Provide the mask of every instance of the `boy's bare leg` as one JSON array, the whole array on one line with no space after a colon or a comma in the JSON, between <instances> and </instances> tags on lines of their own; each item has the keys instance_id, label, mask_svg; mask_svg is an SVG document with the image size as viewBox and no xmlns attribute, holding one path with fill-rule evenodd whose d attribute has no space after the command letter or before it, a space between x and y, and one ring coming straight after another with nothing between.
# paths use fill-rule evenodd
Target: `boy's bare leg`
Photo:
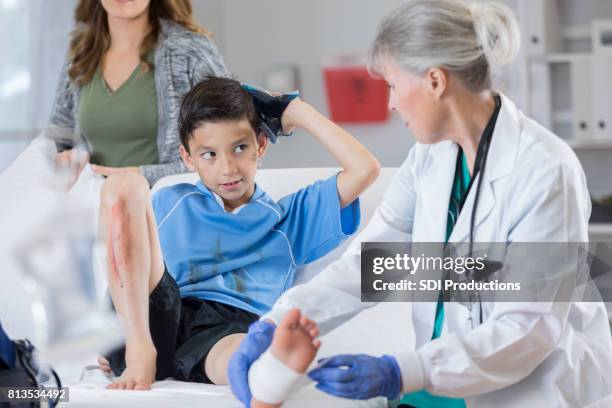
<instances>
[{"instance_id":1,"label":"boy's bare leg","mask_svg":"<svg viewBox=\"0 0 612 408\"><path fill-rule=\"evenodd\" d=\"M108 278L110 291L113 303L126 332L126 369L116 382L107 387L115 389L149 389L155 379L156 363L156 353L149 327L149 295L159 282L163 274L164 266L151 203L149 186L145 178L137 174L126 173L110 176L103 185L101 198L100 219L100 238L107 244L108 256Z\"/></svg>"},{"instance_id":2,"label":"boy's bare leg","mask_svg":"<svg viewBox=\"0 0 612 408\"><path fill-rule=\"evenodd\" d=\"M206 357L203 368L206 375L214 384L221 385L228 385L227 372L227 368L231 357L242 341L246 334L244 333L235 333L222 338L213 346Z\"/></svg>"},{"instance_id":3,"label":"boy's bare leg","mask_svg":"<svg viewBox=\"0 0 612 408\"><path fill-rule=\"evenodd\" d=\"M293 308L283 319L275 331L270 350L274 356L292 370L299 373L304 373L314 358L320 345L320 341L315 339L318 334L318 327L313 321L301 315L299 310ZM251 402L251 408L277 408L283 404L270 404L253 399Z\"/></svg>"}]
</instances>

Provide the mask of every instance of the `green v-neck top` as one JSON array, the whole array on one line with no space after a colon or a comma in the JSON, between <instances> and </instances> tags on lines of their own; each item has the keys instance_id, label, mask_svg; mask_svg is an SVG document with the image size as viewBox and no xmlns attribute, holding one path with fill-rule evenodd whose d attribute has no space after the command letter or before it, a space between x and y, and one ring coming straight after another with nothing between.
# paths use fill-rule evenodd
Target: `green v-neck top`
<instances>
[{"instance_id":1,"label":"green v-neck top","mask_svg":"<svg viewBox=\"0 0 612 408\"><path fill-rule=\"evenodd\" d=\"M90 144L91 154L90 161L94 164L115 167L150 165L158 163L157 133L158 129L158 109L154 74L152 70L144 72L140 63L134 70L128 79L113 92L107 84L99 67L90 83L83 86L80 99L79 118L83 135Z\"/></svg>"}]
</instances>

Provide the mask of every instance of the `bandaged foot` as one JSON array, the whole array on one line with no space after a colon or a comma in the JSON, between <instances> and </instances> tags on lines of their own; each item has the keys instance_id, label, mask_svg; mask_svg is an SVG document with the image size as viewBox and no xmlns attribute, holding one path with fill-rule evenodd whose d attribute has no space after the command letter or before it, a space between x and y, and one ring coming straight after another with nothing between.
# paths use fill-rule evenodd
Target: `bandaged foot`
<instances>
[{"instance_id":1,"label":"bandaged foot","mask_svg":"<svg viewBox=\"0 0 612 408\"><path fill-rule=\"evenodd\" d=\"M314 358L321 342L315 338L318 334L318 328L313 321L301 315L300 310L294 309L285 316L275 331L273 341L270 347L251 367L249 371L249 385L253 398L253 402L261 402L269 404L280 404L288 398L292 392L308 382L307 377L303 375Z\"/></svg>"},{"instance_id":2,"label":"bandaged foot","mask_svg":"<svg viewBox=\"0 0 612 408\"><path fill-rule=\"evenodd\" d=\"M152 343L150 345L140 344L133 348L129 343L126 347L126 354L125 356L126 368L118 379L106 387L109 389L134 390L149 390L152 384L155 380L156 366L156 360L157 354L155 348Z\"/></svg>"}]
</instances>

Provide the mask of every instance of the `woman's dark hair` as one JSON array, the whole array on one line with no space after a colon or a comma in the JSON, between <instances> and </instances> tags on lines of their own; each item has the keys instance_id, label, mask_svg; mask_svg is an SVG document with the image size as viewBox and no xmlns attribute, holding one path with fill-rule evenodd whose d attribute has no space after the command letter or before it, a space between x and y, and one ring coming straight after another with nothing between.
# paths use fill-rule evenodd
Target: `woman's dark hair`
<instances>
[{"instance_id":1,"label":"woman's dark hair","mask_svg":"<svg viewBox=\"0 0 612 408\"><path fill-rule=\"evenodd\" d=\"M184 96L181 106L178 122L180 142L184 147L189 152L188 141L196 129L206 123L216 123L224 121L239 121L246 118L257 135L261 125L261 119L255 108L251 95L245 90L237 80L219 77L208 77L197 84Z\"/></svg>"}]
</instances>

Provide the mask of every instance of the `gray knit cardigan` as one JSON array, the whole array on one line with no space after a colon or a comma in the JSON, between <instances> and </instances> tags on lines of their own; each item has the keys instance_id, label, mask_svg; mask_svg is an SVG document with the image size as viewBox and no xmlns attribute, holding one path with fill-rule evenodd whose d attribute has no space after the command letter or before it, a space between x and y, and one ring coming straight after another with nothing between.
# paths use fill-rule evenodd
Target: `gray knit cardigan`
<instances>
[{"instance_id":1,"label":"gray knit cardigan","mask_svg":"<svg viewBox=\"0 0 612 408\"><path fill-rule=\"evenodd\" d=\"M188 171L180 159L179 148L178 124L177 122L182 98L194 85L207 76L229 76L222 57L215 45L209 37L193 32L176 23L161 19L161 30L154 56L154 70L158 110L157 146L158 150L159 164L139 166L140 171L152 185L162 177ZM68 75L70 61L67 60L62 69L52 111L51 126L70 131L77 138L82 138L78 118L80 88L71 82ZM73 140L61 139L55 141L59 152L72 147Z\"/></svg>"}]
</instances>

